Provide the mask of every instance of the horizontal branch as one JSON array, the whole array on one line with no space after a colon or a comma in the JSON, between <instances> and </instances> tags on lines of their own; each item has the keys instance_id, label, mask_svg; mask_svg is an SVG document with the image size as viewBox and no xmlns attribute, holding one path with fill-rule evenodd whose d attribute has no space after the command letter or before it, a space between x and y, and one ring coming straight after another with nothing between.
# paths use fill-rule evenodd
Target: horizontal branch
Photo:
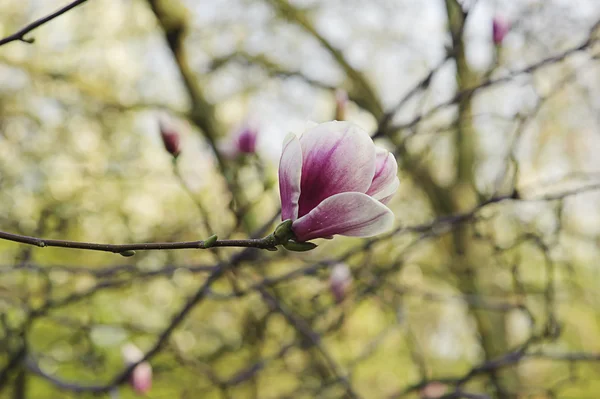
<instances>
[{"instance_id":1,"label":"horizontal branch","mask_svg":"<svg viewBox=\"0 0 600 399\"><path fill-rule=\"evenodd\" d=\"M25 35L44 24L52 20L74 8L86 2L88 0L77 0L72 2L61 8L55 12L47 16L34 21L13 34L6 37L0 40L0 46L9 43L13 41L21 41L27 43L33 43L34 39L30 38L26 40Z\"/></svg>"},{"instance_id":2,"label":"horizontal branch","mask_svg":"<svg viewBox=\"0 0 600 399\"><path fill-rule=\"evenodd\" d=\"M10 233L0 231L0 239L10 241L41 247L55 247L116 253L125 256L132 256L136 250L164 250L187 249L206 249L216 247L241 247L273 250L278 243L272 235L258 239L217 240L215 235L206 240L178 242L138 243L128 244L109 244L40 238Z\"/></svg>"}]
</instances>

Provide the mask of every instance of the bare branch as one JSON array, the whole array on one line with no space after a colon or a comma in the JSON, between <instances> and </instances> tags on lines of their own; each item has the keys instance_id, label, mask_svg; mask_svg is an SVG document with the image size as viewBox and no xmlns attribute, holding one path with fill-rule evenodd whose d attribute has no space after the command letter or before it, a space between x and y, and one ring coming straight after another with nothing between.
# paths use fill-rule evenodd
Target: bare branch
<instances>
[{"instance_id":1,"label":"bare branch","mask_svg":"<svg viewBox=\"0 0 600 399\"><path fill-rule=\"evenodd\" d=\"M21 41L27 43L33 43L35 39L31 38L24 38L28 33L54 19L76 7L86 2L88 0L75 0L51 14L45 17L39 19L29 24L13 34L6 37L0 40L0 46L15 41Z\"/></svg>"}]
</instances>

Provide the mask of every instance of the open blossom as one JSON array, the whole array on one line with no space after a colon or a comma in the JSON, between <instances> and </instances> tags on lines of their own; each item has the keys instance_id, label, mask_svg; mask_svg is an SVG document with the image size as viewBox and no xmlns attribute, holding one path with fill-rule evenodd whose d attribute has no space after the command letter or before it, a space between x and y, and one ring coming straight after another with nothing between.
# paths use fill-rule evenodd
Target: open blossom
<instances>
[{"instance_id":1,"label":"open blossom","mask_svg":"<svg viewBox=\"0 0 600 399\"><path fill-rule=\"evenodd\" d=\"M503 18L499 16L493 17L492 28L492 32L493 40L494 44L499 45L502 43L505 37L508 33L510 29L510 24Z\"/></svg>"},{"instance_id":2,"label":"open blossom","mask_svg":"<svg viewBox=\"0 0 600 399\"><path fill-rule=\"evenodd\" d=\"M256 128L249 126L245 126L235 133L226 141L221 144L220 147L222 153L229 158L234 158L242 154L252 154L256 152L256 148L258 136L258 131Z\"/></svg>"},{"instance_id":3,"label":"open blossom","mask_svg":"<svg viewBox=\"0 0 600 399\"><path fill-rule=\"evenodd\" d=\"M320 124L305 131L300 138L293 134L288 135L284 142L279 168L279 181L282 210L282 220L292 219L292 230L297 241L301 242L319 238L329 238L336 234L349 236L366 237L382 233L390 229L393 225L394 215L385 205L391 198L399 186L397 175L397 164L393 155L386 150L376 147L367 133L355 124L348 122L333 121Z\"/></svg>"},{"instance_id":4,"label":"open blossom","mask_svg":"<svg viewBox=\"0 0 600 399\"><path fill-rule=\"evenodd\" d=\"M162 140L165 148L172 156L177 157L180 152L180 139L179 134L174 128L163 121L159 121L159 127Z\"/></svg>"},{"instance_id":5,"label":"open blossom","mask_svg":"<svg viewBox=\"0 0 600 399\"><path fill-rule=\"evenodd\" d=\"M135 367L129 377L129 383L137 394L145 394L150 390L152 383L152 369L150 364L146 360ZM122 347L122 355L126 365L131 365L143 359L144 355L142 351L130 342Z\"/></svg>"}]
</instances>

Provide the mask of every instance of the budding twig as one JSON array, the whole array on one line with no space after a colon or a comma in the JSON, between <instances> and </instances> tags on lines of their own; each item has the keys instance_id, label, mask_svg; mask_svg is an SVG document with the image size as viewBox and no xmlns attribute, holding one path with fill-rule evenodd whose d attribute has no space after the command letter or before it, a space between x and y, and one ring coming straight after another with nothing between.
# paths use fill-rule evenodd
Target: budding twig
<instances>
[{"instance_id":1,"label":"budding twig","mask_svg":"<svg viewBox=\"0 0 600 399\"><path fill-rule=\"evenodd\" d=\"M0 231L0 239L10 241L41 247L55 247L116 253L126 257L135 255L135 251L188 249L207 249L217 247L236 247L275 250L278 245L284 245L286 248L290 242L292 246L291 250L297 250L295 246L302 246L301 250L303 251L315 248L317 245L310 243L299 243L292 241L294 237L291 231L291 221L285 221L276 228L274 233L262 238L237 239L231 240L218 240L216 235L212 235L205 240L176 242L141 243L125 244L108 244L52 239L48 239L16 234Z\"/></svg>"}]
</instances>

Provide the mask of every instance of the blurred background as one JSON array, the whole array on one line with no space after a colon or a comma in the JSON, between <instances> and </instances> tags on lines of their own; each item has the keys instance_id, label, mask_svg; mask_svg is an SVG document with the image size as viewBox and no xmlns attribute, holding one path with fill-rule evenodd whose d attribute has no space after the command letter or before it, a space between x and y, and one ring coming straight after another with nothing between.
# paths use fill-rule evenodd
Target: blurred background
<instances>
[{"instance_id":1,"label":"blurred background","mask_svg":"<svg viewBox=\"0 0 600 399\"><path fill-rule=\"evenodd\" d=\"M235 249L147 251L128 258L109 253L27 246L0 240L0 398L250 398L598 398L600 391L600 249L600 102L599 47L600 4L595 0L311 0L89 0L24 36L35 43L16 41L0 46L0 230L39 237L113 243L201 240L217 233L220 239L268 235L280 221L277 166L283 139L288 132L301 133L311 121L350 120L369 132L377 144L396 153L401 186L390 205L397 218L393 232L372 239L340 238L317 241L319 249L305 253ZM0 38L6 36L70 3L65 0L0 0ZM148 356L153 378L140 386L128 373L124 348L131 343ZM243 135L257 136L256 146L240 145Z\"/></svg>"}]
</instances>

